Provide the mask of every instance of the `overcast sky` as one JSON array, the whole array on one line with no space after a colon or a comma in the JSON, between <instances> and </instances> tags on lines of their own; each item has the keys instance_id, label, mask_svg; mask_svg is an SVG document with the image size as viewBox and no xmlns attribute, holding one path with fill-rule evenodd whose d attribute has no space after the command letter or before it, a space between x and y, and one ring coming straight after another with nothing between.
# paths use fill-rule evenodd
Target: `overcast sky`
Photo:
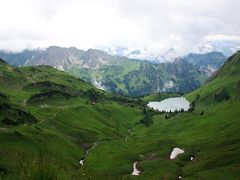
<instances>
[{"instance_id":1,"label":"overcast sky","mask_svg":"<svg viewBox=\"0 0 240 180\"><path fill-rule=\"evenodd\" d=\"M240 21L239 14L240 0L0 0L0 49L6 49L15 51L29 48L46 47L52 45L67 46L65 47L74 46L82 49L95 48L112 45L139 48L149 48L157 50L161 50L173 47L180 51L188 51L204 40L225 40L240 41Z\"/></svg>"}]
</instances>

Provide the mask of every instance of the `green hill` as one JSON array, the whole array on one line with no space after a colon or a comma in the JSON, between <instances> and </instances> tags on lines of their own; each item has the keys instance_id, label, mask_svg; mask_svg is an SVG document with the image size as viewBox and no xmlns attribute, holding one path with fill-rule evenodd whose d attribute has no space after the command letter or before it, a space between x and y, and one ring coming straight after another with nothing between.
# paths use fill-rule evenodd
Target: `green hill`
<instances>
[{"instance_id":1,"label":"green hill","mask_svg":"<svg viewBox=\"0 0 240 180\"><path fill-rule=\"evenodd\" d=\"M146 101L166 98L172 95L155 95L146 97L142 100L138 98L134 99L110 94L95 88L90 84L47 66L15 68L0 61L0 100L1 104L0 125L0 176L5 179L116 179L136 179L131 175L133 163L137 161L137 167L141 172L138 179L176 179L180 176L184 179L239 179L240 127L239 119L240 115L240 51L231 56L219 71L200 88L186 96L194 105L193 111L168 114L170 118L166 118L166 114L153 111L144 106ZM171 152L174 147L184 149L185 153L173 160L168 159ZM82 167L78 162L83 158L85 163ZM7 117L11 121L6 121Z\"/></svg>"},{"instance_id":2,"label":"green hill","mask_svg":"<svg viewBox=\"0 0 240 180\"><path fill-rule=\"evenodd\" d=\"M69 179L76 178L80 171L79 160L84 158L86 150L90 148L93 144L101 139L118 139L124 137L127 133L127 129L137 122L141 117L140 109L132 107L134 100L108 94L79 79L74 78L66 73L47 66L15 68L7 64L1 60L0 65L0 140L1 143L0 148L0 173L2 177L13 179L21 178L20 179L45 178L49 177L54 179L57 178Z\"/></svg>"}]
</instances>

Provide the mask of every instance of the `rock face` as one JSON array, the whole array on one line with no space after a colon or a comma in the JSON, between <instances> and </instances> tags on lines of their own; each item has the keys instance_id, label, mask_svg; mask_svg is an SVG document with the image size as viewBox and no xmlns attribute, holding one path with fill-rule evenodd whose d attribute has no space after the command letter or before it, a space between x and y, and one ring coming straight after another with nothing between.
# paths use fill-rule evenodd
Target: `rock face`
<instances>
[{"instance_id":1,"label":"rock face","mask_svg":"<svg viewBox=\"0 0 240 180\"><path fill-rule=\"evenodd\" d=\"M90 49L87 51L80 50L74 47L66 48L64 48L56 46L52 46L44 50L34 50L32 51L26 50L20 53L10 53L2 52L1 51L0 56L5 58L8 62L9 63L16 66L29 66L44 65L48 65L54 67L58 69L67 71L72 65L76 64L81 65L81 66L86 68L93 69L97 68L102 65L107 64L107 61L111 59L105 52L97 50Z\"/></svg>"},{"instance_id":2,"label":"rock face","mask_svg":"<svg viewBox=\"0 0 240 180\"><path fill-rule=\"evenodd\" d=\"M48 65L56 68L60 70L66 71L89 82L98 86L99 88L113 92L135 96L158 92L183 92L183 93L191 91L199 87L205 81L207 77L206 73L202 69L190 62L183 59L175 59L174 61L162 63L152 63L148 61L133 60L126 57L122 57L110 55L105 52L100 50L90 49L87 52L73 47L67 48L52 46L48 48L40 50L26 50L20 53L0 52L0 57L5 59L9 63L16 66L25 66Z\"/></svg>"}]
</instances>

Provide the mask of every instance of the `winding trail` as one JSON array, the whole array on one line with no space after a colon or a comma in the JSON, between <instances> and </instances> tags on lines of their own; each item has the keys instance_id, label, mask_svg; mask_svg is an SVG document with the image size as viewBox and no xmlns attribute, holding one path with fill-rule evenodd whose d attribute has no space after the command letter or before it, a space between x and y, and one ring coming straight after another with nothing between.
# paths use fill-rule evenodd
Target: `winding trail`
<instances>
[{"instance_id":1,"label":"winding trail","mask_svg":"<svg viewBox=\"0 0 240 180\"><path fill-rule=\"evenodd\" d=\"M135 176L139 176L141 172L141 171L137 169L137 164L140 162L134 162L133 165L133 171L131 175ZM127 136L125 137L125 141L128 142L128 139L130 135L131 137L132 131L133 128L129 129L128 128L128 132L129 132Z\"/></svg>"},{"instance_id":2,"label":"winding trail","mask_svg":"<svg viewBox=\"0 0 240 180\"><path fill-rule=\"evenodd\" d=\"M47 120L55 118L57 114L65 110L64 108L60 108L60 110L56 111L52 116L44 119L37 124L40 124L44 122Z\"/></svg>"},{"instance_id":3,"label":"winding trail","mask_svg":"<svg viewBox=\"0 0 240 180\"><path fill-rule=\"evenodd\" d=\"M84 161L87 159L89 152L93 150L98 144L99 140L93 144L92 147L86 150L85 149L85 153L84 158L80 159L79 163L82 168L84 164ZM129 134L125 137L125 141L128 142L128 139L129 137L132 133L132 129L128 129ZM136 165L138 162L135 162L133 166L135 167L135 174L136 172L140 173L141 172L137 170ZM59 112L61 111L59 111L55 113L55 115Z\"/></svg>"},{"instance_id":4,"label":"winding trail","mask_svg":"<svg viewBox=\"0 0 240 180\"><path fill-rule=\"evenodd\" d=\"M85 159L86 160L87 159L89 152L93 150L98 144L99 140L98 141L94 143L92 147L86 150L85 153L84 158L80 159L79 163L81 167L83 167ZM132 133L132 129L128 129L129 134L125 137L125 141L128 142L128 139L129 137ZM136 172L140 173L141 172L137 170L136 165L138 162L135 162L133 166L135 167L135 172ZM59 112L61 111L59 111L55 113L55 115Z\"/></svg>"},{"instance_id":5,"label":"winding trail","mask_svg":"<svg viewBox=\"0 0 240 180\"><path fill-rule=\"evenodd\" d=\"M129 134L125 137L125 141L128 142L128 139L129 137L132 133L132 129L128 129Z\"/></svg>"},{"instance_id":6,"label":"winding trail","mask_svg":"<svg viewBox=\"0 0 240 180\"><path fill-rule=\"evenodd\" d=\"M22 102L22 106L25 107L27 102L27 99L24 99Z\"/></svg>"},{"instance_id":7,"label":"winding trail","mask_svg":"<svg viewBox=\"0 0 240 180\"><path fill-rule=\"evenodd\" d=\"M84 162L88 156L89 152L95 148L95 145L96 147L99 141L98 141L94 143L93 146L86 150L85 153L84 158L79 161L79 163L81 166L81 168L84 164Z\"/></svg>"}]
</instances>

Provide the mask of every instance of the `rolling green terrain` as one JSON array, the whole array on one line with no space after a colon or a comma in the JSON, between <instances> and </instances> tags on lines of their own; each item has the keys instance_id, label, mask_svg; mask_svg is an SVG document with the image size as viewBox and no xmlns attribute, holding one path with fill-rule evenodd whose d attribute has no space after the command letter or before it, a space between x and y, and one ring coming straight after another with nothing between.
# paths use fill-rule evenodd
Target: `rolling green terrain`
<instances>
[{"instance_id":1,"label":"rolling green terrain","mask_svg":"<svg viewBox=\"0 0 240 180\"><path fill-rule=\"evenodd\" d=\"M173 96L178 96L178 94L166 95L162 94L152 95L142 98L131 98L114 95L104 92L81 80L47 66L14 68L1 60L0 64L0 177L4 179L137 179L176 179L180 176L184 179L239 179L240 163L240 120L240 51L231 56L219 71L200 88L185 96L192 102L193 108L188 112L168 114L170 118L165 119L166 115L146 108L146 101L159 100ZM174 147L184 149L185 153L172 160L168 159ZM138 162L137 167L141 172L139 177L131 176L133 162ZM85 160L82 167L78 161Z\"/></svg>"}]
</instances>

